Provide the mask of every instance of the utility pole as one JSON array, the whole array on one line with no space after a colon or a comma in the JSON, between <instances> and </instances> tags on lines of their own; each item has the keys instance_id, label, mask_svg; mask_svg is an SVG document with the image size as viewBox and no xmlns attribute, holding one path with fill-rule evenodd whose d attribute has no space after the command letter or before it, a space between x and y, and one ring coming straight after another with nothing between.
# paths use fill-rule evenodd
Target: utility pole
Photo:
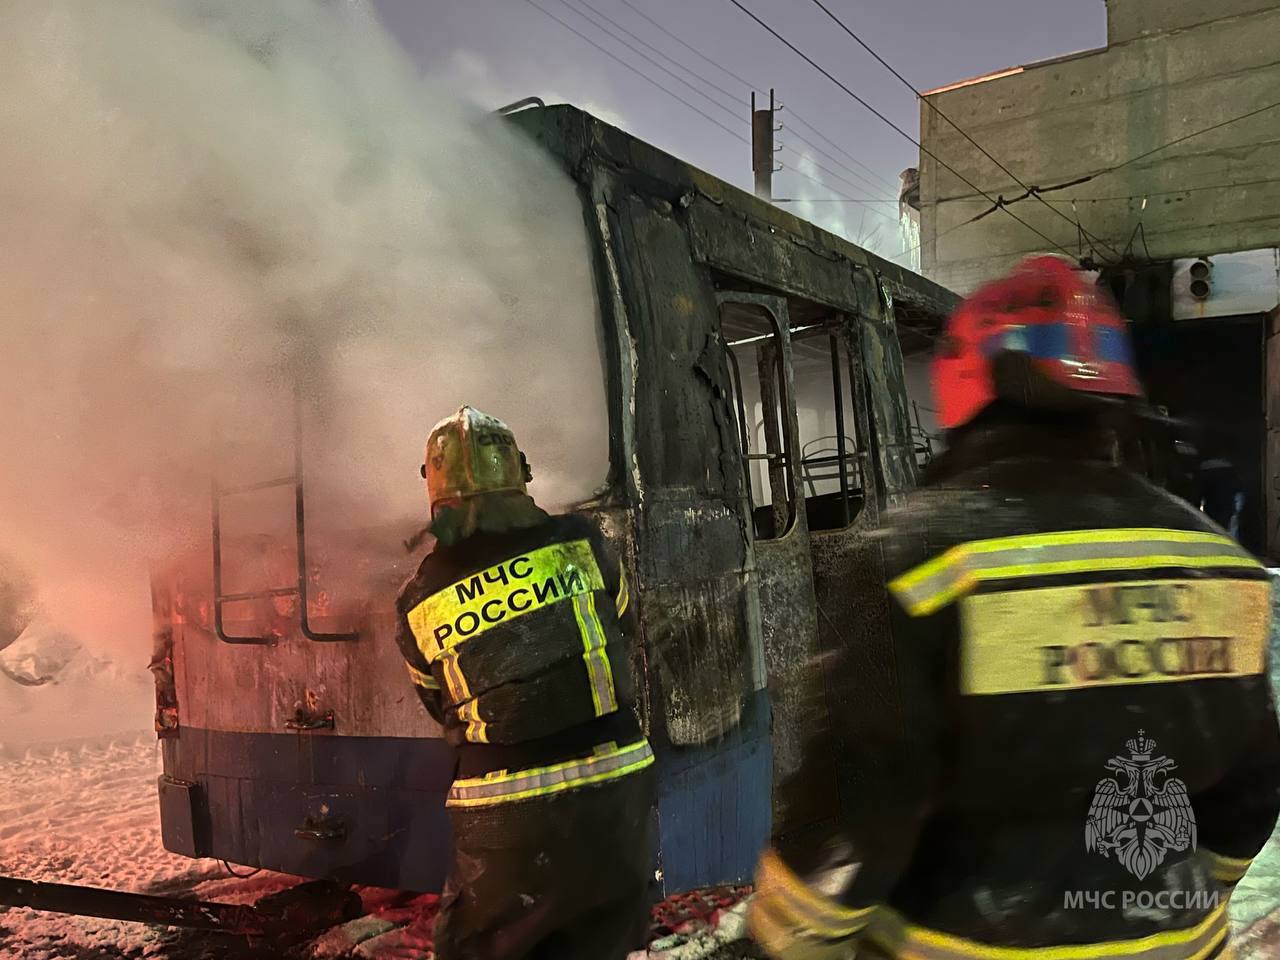
<instances>
[{"instance_id":1,"label":"utility pole","mask_svg":"<svg viewBox=\"0 0 1280 960\"><path fill-rule=\"evenodd\" d=\"M770 88L769 108L757 110L755 91L751 95L752 125L752 167L754 175L755 195L767 201L772 201L772 176L775 171L774 160L775 149L774 144L774 117L775 111L774 90Z\"/></svg>"}]
</instances>

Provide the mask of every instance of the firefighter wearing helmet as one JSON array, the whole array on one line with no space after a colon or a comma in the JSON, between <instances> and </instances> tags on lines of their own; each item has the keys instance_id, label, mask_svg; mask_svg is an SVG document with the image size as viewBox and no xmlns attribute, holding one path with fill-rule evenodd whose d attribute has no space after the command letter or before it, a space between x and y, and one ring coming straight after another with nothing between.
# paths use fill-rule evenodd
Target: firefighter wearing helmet
<instances>
[{"instance_id":1,"label":"firefighter wearing helmet","mask_svg":"<svg viewBox=\"0 0 1280 960\"><path fill-rule=\"evenodd\" d=\"M431 430L423 464L435 546L398 597L399 645L417 692L457 751L458 765L448 800L454 851L436 929L434 954L442 960L512 960L536 957L612 960L641 945L646 931L654 777L652 753L633 712L628 637L631 607L626 576L595 526L581 515L549 516L525 492L531 474L508 426L466 405Z\"/></svg>"},{"instance_id":2,"label":"firefighter wearing helmet","mask_svg":"<svg viewBox=\"0 0 1280 960\"><path fill-rule=\"evenodd\" d=\"M1099 288L1058 258L1036 258L976 292L952 315L931 372L948 448L890 522L884 538L889 630L865 633L826 668L827 702L844 705L830 722L842 763L840 816L817 834L777 836L761 857L747 922L754 938L772 958L926 958L930 960L1051 960L1092 957L1183 960L1228 956L1227 897L1272 832L1280 807L1280 740L1267 677L1270 595L1267 571L1200 512L1124 469L1117 460L1116 431L1142 402L1123 320ZM803 764L822 765L816 739ZM804 769L783 790L805 790Z\"/></svg>"}]
</instances>

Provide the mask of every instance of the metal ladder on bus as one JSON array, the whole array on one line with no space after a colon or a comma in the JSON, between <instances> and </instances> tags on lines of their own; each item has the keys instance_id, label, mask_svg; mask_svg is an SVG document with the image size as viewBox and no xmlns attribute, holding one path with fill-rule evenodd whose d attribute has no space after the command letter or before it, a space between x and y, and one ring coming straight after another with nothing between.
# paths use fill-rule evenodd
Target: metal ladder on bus
<instances>
[{"instance_id":1,"label":"metal ladder on bus","mask_svg":"<svg viewBox=\"0 0 1280 960\"><path fill-rule=\"evenodd\" d=\"M229 603L295 595L298 599L300 630L308 640L316 642L349 642L359 639L358 632L324 633L312 628L308 610L304 475L303 469L301 403L295 398L294 409L294 467L292 475L259 482L227 487L221 486L215 467L211 477L211 498L214 622L216 635L223 642L232 644L269 645L276 643L274 637L227 634L224 621L224 606ZM230 594L223 593L222 527L221 522L222 503L226 498L289 485L294 487L297 566L297 582L293 586Z\"/></svg>"}]
</instances>

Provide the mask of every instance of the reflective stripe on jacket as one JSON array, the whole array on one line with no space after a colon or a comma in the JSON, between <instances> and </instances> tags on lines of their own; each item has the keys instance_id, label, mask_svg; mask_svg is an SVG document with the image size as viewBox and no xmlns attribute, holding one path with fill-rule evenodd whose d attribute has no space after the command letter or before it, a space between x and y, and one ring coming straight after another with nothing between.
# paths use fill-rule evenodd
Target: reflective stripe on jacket
<instances>
[{"instance_id":1,"label":"reflective stripe on jacket","mask_svg":"<svg viewBox=\"0 0 1280 960\"><path fill-rule=\"evenodd\" d=\"M1225 901L1214 908L1204 920L1192 927L1167 931L1140 938L1079 944L1020 948L990 946L906 923L891 911L882 911L868 929L867 940L891 956L905 960L1204 960L1224 957L1220 951L1228 934L1229 923Z\"/></svg>"},{"instance_id":2,"label":"reflective stripe on jacket","mask_svg":"<svg viewBox=\"0 0 1280 960\"><path fill-rule=\"evenodd\" d=\"M1218 960L1229 955L1226 898L1274 830L1280 809L1280 736L1268 677L1272 586L1266 569L1197 511L1115 465L1103 431L999 423L960 434L926 482L893 514L881 542L886 577L885 620L867 603L863 623L826 663L822 678L831 724L805 746L800 768L780 788L788 803L802 809L832 776L841 787L837 817L808 831L781 832L761 864L760 888L747 913L751 932L777 960L857 956L901 960ZM846 884L829 884L825 865L831 849L847 850L857 868Z\"/></svg>"},{"instance_id":3,"label":"reflective stripe on jacket","mask_svg":"<svg viewBox=\"0 0 1280 960\"><path fill-rule=\"evenodd\" d=\"M1164 568L1259 568L1257 561L1235 542L1226 537L1206 532L1149 528L1068 531L972 541L952 548L938 557L896 578L889 587L912 616L928 615L974 589L983 582L1118 570L1131 571Z\"/></svg>"},{"instance_id":4,"label":"reflective stripe on jacket","mask_svg":"<svg viewBox=\"0 0 1280 960\"><path fill-rule=\"evenodd\" d=\"M589 757L536 768L510 772L500 770L484 776L454 781L445 805L452 807L473 807L488 806L545 796L567 790L618 779L653 765L654 756L647 740L641 740L621 747L612 743L601 746Z\"/></svg>"},{"instance_id":5,"label":"reflective stripe on jacket","mask_svg":"<svg viewBox=\"0 0 1280 960\"><path fill-rule=\"evenodd\" d=\"M849 909L794 876L772 850L763 855L757 877L757 888L748 909L748 926L752 936L774 960L846 960L860 939L874 949L858 952L857 956L891 957L897 960L1188 960L1227 959L1222 950L1230 928L1224 899L1197 925L1133 939L1032 947L991 946L910 923L890 908Z\"/></svg>"}]
</instances>

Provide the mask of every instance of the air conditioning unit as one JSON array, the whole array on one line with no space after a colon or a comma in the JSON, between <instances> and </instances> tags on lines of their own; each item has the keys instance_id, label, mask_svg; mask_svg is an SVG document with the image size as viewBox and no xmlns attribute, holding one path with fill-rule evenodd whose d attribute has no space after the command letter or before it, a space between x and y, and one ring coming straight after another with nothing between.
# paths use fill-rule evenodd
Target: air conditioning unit
<instances>
[{"instance_id":1,"label":"air conditioning unit","mask_svg":"<svg viewBox=\"0 0 1280 960\"><path fill-rule=\"evenodd\" d=\"M1211 262L1206 258L1200 258L1192 263L1189 268L1189 293L1195 300L1202 301L1206 300L1212 295L1213 283L1212 274L1213 270Z\"/></svg>"}]
</instances>

